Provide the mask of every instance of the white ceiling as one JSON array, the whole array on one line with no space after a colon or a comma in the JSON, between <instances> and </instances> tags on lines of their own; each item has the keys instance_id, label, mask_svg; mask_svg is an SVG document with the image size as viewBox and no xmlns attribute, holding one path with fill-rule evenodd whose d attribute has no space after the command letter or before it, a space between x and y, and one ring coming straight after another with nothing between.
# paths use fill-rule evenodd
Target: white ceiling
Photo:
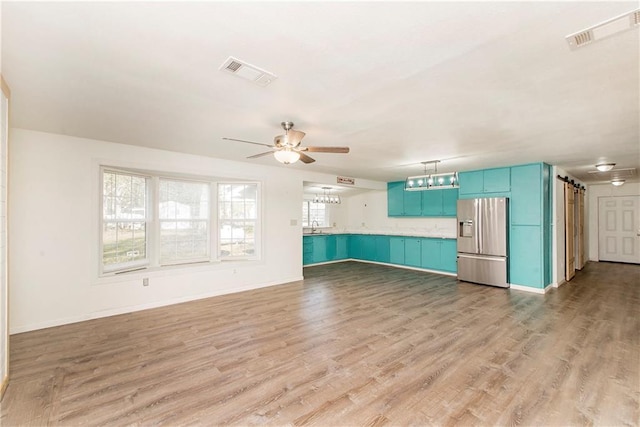
<instances>
[{"instance_id":1,"label":"white ceiling","mask_svg":"<svg viewBox=\"0 0 640 427\"><path fill-rule=\"evenodd\" d=\"M640 168L640 33L637 28L572 51L563 37L638 7L635 2L179 2L2 2L2 73L12 90L11 126L236 160L264 151L260 147L220 139L230 137L268 143L281 132L280 121L290 120L307 133L304 145L349 145L350 155L314 153L316 164L283 166L383 181L400 179L422 171L421 161L441 159L440 171L465 170L542 161L559 166L588 183L599 179L588 173L598 161L614 161L619 168ZM230 55L275 73L279 78L264 88L217 70ZM279 165L270 155L247 162Z\"/></svg>"}]
</instances>

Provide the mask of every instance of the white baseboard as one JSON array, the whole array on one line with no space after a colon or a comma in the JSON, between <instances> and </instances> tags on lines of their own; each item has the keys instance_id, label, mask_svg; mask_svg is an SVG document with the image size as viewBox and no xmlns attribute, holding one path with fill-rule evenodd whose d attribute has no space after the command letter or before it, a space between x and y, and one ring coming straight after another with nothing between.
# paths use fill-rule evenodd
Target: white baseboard
<instances>
[{"instance_id":1,"label":"white baseboard","mask_svg":"<svg viewBox=\"0 0 640 427\"><path fill-rule=\"evenodd\" d=\"M316 266L321 265L337 263L349 261L353 261L363 263L375 264L380 265L411 270L426 272L448 276L457 277L457 273L454 273L436 270L427 269L416 267L395 264L373 261L348 258L350 259L344 259L332 261L310 264L305 265L304 267Z\"/></svg>"},{"instance_id":2,"label":"white baseboard","mask_svg":"<svg viewBox=\"0 0 640 427\"><path fill-rule=\"evenodd\" d=\"M551 284L552 287L557 288L558 288L563 285L567 283L563 278L560 282L555 282Z\"/></svg>"},{"instance_id":3,"label":"white baseboard","mask_svg":"<svg viewBox=\"0 0 640 427\"><path fill-rule=\"evenodd\" d=\"M284 284L303 280L303 276L298 276L280 281L252 284L240 287L220 289L210 292L165 300L131 306L100 310L77 316L57 319L14 327L10 329L10 335L26 332L58 326L90 320L161 307L218 296Z\"/></svg>"},{"instance_id":4,"label":"white baseboard","mask_svg":"<svg viewBox=\"0 0 640 427\"><path fill-rule=\"evenodd\" d=\"M539 294L544 294L549 291L552 287L552 285L551 284L547 286L543 289L526 286L518 285L514 284L510 284L510 289L527 292Z\"/></svg>"}]
</instances>

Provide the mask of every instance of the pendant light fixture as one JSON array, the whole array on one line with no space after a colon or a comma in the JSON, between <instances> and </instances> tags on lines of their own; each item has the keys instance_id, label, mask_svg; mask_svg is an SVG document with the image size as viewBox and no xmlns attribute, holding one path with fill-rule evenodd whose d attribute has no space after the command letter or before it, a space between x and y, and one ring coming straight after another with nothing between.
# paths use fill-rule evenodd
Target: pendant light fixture
<instances>
[{"instance_id":1,"label":"pendant light fixture","mask_svg":"<svg viewBox=\"0 0 640 427\"><path fill-rule=\"evenodd\" d=\"M437 173L437 165L441 160L436 160L421 162L424 166L424 174L417 176L410 176L405 179L405 191L419 191L452 188L458 188L459 185L457 172L441 173ZM427 173L427 164L434 164L434 174Z\"/></svg>"},{"instance_id":2,"label":"pendant light fixture","mask_svg":"<svg viewBox=\"0 0 640 427\"><path fill-rule=\"evenodd\" d=\"M339 195L332 195L330 192L332 187L322 187L323 192L322 196L317 194L316 195L313 200L314 203L331 204L340 204L341 200Z\"/></svg>"},{"instance_id":3,"label":"pendant light fixture","mask_svg":"<svg viewBox=\"0 0 640 427\"><path fill-rule=\"evenodd\" d=\"M613 179L611 182L612 185L617 186L622 186L625 182L625 180L621 179Z\"/></svg>"}]
</instances>

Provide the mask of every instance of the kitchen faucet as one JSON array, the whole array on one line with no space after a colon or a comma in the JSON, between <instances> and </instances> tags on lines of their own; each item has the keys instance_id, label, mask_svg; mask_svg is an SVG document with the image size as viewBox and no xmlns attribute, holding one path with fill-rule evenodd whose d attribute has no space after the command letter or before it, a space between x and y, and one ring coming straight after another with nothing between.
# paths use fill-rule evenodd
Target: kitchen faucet
<instances>
[{"instance_id":1,"label":"kitchen faucet","mask_svg":"<svg viewBox=\"0 0 640 427\"><path fill-rule=\"evenodd\" d=\"M312 227L312 231L310 232L315 233L316 231L316 227L320 225L319 224L317 220L313 220L311 225ZM315 227L314 225L315 223Z\"/></svg>"}]
</instances>

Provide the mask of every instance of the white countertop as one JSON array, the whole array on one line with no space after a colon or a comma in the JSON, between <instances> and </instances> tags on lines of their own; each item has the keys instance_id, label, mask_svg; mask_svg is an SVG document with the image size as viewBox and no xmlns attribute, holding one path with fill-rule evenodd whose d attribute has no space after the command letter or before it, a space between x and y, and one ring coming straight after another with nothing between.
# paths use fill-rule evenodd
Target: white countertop
<instances>
[{"instance_id":1,"label":"white countertop","mask_svg":"<svg viewBox=\"0 0 640 427\"><path fill-rule=\"evenodd\" d=\"M368 229L364 228L354 229L344 229L340 230L329 228L325 228L318 232L314 233L304 232L303 236L331 235L340 234L352 234L375 235L403 236L433 238L452 239L457 239L455 232L451 232L448 230L421 230L399 229L390 230L386 229Z\"/></svg>"}]
</instances>

